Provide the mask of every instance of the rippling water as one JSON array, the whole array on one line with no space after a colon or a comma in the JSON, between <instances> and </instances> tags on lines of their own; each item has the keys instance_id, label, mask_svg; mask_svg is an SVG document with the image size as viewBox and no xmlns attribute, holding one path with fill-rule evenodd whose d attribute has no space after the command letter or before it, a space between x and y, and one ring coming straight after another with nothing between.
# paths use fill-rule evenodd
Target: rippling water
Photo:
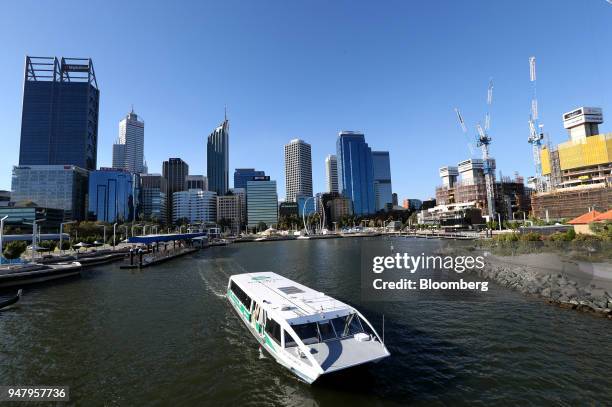
<instances>
[{"instance_id":1,"label":"rippling water","mask_svg":"<svg viewBox=\"0 0 612 407\"><path fill-rule=\"evenodd\" d=\"M549 404L612 404L612 325L610 321L546 305L542 301L490 284L490 291L469 296L412 295L399 302L362 302L360 288L360 245L378 246L382 251L392 244L398 251L431 252L437 243L423 240L337 239L331 240L252 243L218 247L143 271L122 271L114 264L87 271L81 278L28 289L18 307L0 313L0 385L70 385L72 402L81 405L316 405L368 405ZM393 356L377 364L346 372L311 385L305 385L261 351L223 297L229 275L237 273L271 270L359 307L379 330L385 316L385 341Z\"/></svg>"}]
</instances>

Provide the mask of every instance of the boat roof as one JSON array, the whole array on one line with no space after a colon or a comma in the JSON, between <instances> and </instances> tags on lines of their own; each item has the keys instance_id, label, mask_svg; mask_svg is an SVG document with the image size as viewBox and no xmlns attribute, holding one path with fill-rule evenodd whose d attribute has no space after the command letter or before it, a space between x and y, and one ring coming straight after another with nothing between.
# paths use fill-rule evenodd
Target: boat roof
<instances>
[{"instance_id":1,"label":"boat roof","mask_svg":"<svg viewBox=\"0 0 612 407\"><path fill-rule=\"evenodd\" d=\"M291 325L319 321L344 316L355 311L352 307L323 293L312 289L273 272L260 272L234 275L229 277L254 300L263 305L268 312L272 311L276 316L285 320Z\"/></svg>"}]
</instances>

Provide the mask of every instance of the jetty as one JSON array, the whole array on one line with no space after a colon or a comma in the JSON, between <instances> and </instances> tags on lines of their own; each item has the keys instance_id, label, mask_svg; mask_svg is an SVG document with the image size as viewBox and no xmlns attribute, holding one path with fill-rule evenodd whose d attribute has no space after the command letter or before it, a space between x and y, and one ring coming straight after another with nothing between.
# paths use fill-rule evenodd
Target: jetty
<instances>
[{"instance_id":1,"label":"jetty","mask_svg":"<svg viewBox=\"0 0 612 407\"><path fill-rule=\"evenodd\" d=\"M129 238L128 243L140 245L140 247L130 249L126 257L126 263L120 266L121 269L132 269L149 267L158 264L195 252L207 244L207 233L190 233L168 234L138 236Z\"/></svg>"},{"instance_id":2,"label":"jetty","mask_svg":"<svg viewBox=\"0 0 612 407\"><path fill-rule=\"evenodd\" d=\"M411 231L400 235L409 238L434 239L464 240L475 240L480 238L479 232L450 232L430 231L426 232L418 231Z\"/></svg>"},{"instance_id":3,"label":"jetty","mask_svg":"<svg viewBox=\"0 0 612 407\"><path fill-rule=\"evenodd\" d=\"M120 265L120 269L141 269L162 263L197 251L200 249L193 247L182 247L177 249L158 252L148 252L146 255L144 250L136 251L132 252L129 256L129 258L126 262L127 264Z\"/></svg>"}]
</instances>

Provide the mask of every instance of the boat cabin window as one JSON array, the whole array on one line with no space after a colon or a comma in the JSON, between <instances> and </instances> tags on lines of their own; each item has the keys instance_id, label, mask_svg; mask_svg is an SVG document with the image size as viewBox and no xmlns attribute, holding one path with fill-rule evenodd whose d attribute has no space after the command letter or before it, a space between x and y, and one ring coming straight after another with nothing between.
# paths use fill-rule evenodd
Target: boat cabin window
<instances>
[{"instance_id":1,"label":"boat cabin window","mask_svg":"<svg viewBox=\"0 0 612 407\"><path fill-rule=\"evenodd\" d=\"M292 327L295 332L305 345L313 344L319 342L319 335L317 327L317 323L308 323L304 324L294 325Z\"/></svg>"},{"instance_id":2,"label":"boat cabin window","mask_svg":"<svg viewBox=\"0 0 612 407\"><path fill-rule=\"evenodd\" d=\"M331 320L332 323L339 338L357 334L358 333L364 332L363 328L361 324L359 316L354 313L344 317L338 317Z\"/></svg>"},{"instance_id":3,"label":"boat cabin window","mask_svg":"<svg viewBox=\"0 0 612 407\"><path fill-rule=\"evenodd\" d=\"M265 325L265 331L268 335L271 338L278 344L280 345L281 341L281 328L279 324L274 320L268 318Z\"/></svg>"},{"instance_id":4,"label":"boat cabin window","mask_svg":"<svg viewBox=\"0 0 612 407\"><path fill-rule=\"evenodd\" d=\"M238 285L237 286L233 280L230 285L230 289L245 307L246 309L250 311L251 303L251 299Z\"/></svg>"},{"instance_id":5,"label":"boat cabin window","mask_svg":"<svg viewBox=\"0 0 612 407\"><path fill-rule=\"evenodd\" d=\"M294 340L292 336L285 330L283 330L284 340L285 346L286 348L293 347L297 346L297 344Z\"/></svg>"},{"instance_id":6,"label":"boat cabin window","mask_svg":"<svg viewBox=\"0 0 612 407\"><path fill-rule=\"evenodd\" d=\"M325 341L336 338L336 334L333 327L331 322L329 321L322 321L318 323L318 325L320 337L322 341Z\"/></svg>"}]
</instances>

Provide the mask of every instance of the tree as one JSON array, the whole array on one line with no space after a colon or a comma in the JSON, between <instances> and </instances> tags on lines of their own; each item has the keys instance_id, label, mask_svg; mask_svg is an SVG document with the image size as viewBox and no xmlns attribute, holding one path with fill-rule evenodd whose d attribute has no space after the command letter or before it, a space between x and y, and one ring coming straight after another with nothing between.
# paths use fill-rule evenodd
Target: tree
<instances>
[{"instance_id":1,"label":"tree","mask_svg":"<svg viewBox=\"0 0 612 407\"><path fill-rule=\"evenodd\" d=\"M266 230L267 228L267 226L265 222L261 221L262 222L259 222L257 226L257 230L262 231Z\"/></svg>"},{"instance_id":2,"label":"tree","mask_svg":"<svg viewBox=\"0 0 612 407\"><path fill-rule=\"evenodd\" d=\"M8 259L16 259L20 257L25 251L27 247L26 242L22 241L10 241L6 246L3 253L4 257Z\"/></svg>"},{"instance_id":3,"label":"tree","mask_svg":"<svg viewBox=\"0 0 612 407\"><path fill-rule=\"evenodd\" d=\"M185 217L184 217L177 219L175 223L178 226L185 226L190 224L189 219Z\"/></svg>"},{"instance_id":4,"label":"tree","mask_svg":"<svg viewBox=\"0 0 612 407\"><path fill-rule=\"evenodd\" d=\"M231 219L225 218L223 218L218 221L218 225L225 231L227 229L231 228L233 223Z\"/></svg>"},{"instance_id":5,"label":"tree","mask_svg":"<svg viewBox=\"0 0 612 407\"><path fill-rule=\"evenodd\" d=\"M53 252L57 246L57 244L55 241L49 240L44 240L46 241L41 241L39 244L40 247L46 249L51 252Z\"/></svg>"}]
</instances>

